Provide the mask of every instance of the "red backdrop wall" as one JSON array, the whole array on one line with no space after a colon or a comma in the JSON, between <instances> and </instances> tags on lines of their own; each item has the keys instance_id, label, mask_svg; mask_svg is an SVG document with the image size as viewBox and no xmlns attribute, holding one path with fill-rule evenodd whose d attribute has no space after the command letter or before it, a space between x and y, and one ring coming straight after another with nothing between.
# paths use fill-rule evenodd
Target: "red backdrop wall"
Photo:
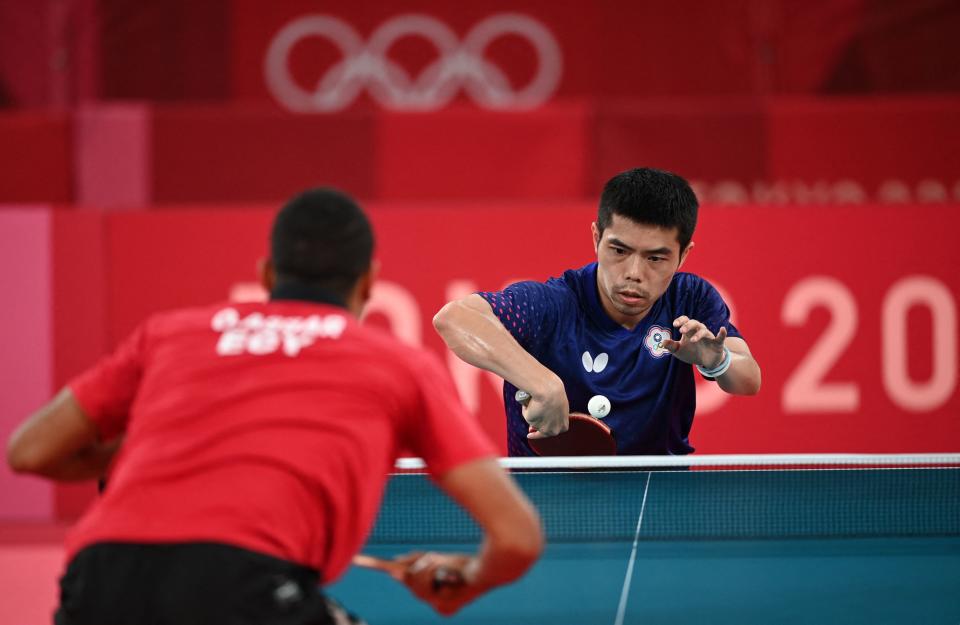
<instances>
[{"instance_id":1,"label":"red backdrop wall","mask_svg":"<svg viewBox=\"0 0 960 625\"><path fill-rule=\"evenodd\" d=\"M852 452L943 452L960 450L957 299L960 292L960 251L952 235L960 225L960 206L954 204L897 206L868 204L845 206L704 206L687 269L703 275L721 289L763 369L763 389L757 398L728 397L702 382L691 440L699 453ZM267 252L267 231L276 206L180 206L160 211L51 210L52 358L53 391L123 339L144 317L156 311L232 298L263 297L254 279L256 261ZM405 341L437 351L447 362L465 403L495 440L502 441L504 428L498 381L451 356L431 327L431 317L446 301L480 289L496 289L519 279L542 279L593 260L589 225L594 216L593 203L371 203L383 271L366 322L384 326ZM56 487L57 514L62 518L76 515L91 497L90 487Z\"/></svg>"},{"instance_id":2,"label":"red backdrop wall","mask_svg":"<svg viewBox=\"0 0 960 625\"><path fill-rule=\"evenodd\" d=\"M727 294L739 325L764 369L764 389L757 398L703 399L692 439L700 452L915 452L956 450L960 445L957 392L957 295L960 291L959 256L951 231L960 224L957 206L869 207L704 207L687 269L705 276ZM403 339L445 352L429 321L447 299L478 289L495 289L520 278L543 279L592 260L589 224L594 214L591 204L529 204L438 206L375 204L370 208L379 237L377 254L383 264L382 287L372 306L370 321L388 326ZM256 260L266 252L266 234L273 209L238 209L99 214L106 275L101 293L106 345L113 345L152 311L256 293L252 283ZM464 397L493 434L500 430L499 397L494 385L456 369ZM97 239L80 229L56 229L61 251L72 240L75 248L95 255ZM56 292L69 298L77 282L63 276ZM59 356L78 366L76 345ZM95 304L99 282L86 281Z\"/></svg>"},{"instance_id":3,"label":"red backdrop wall","mask_svg":"<svg viewBox=\"0 0 960 625\"><path fill-rule=\"evenodd\" d=\"M834 99L780 98L766 100L714 99L551 104L534 112L487 111L459 105L434 113L376 111L297 115L262 106L93 106L73 114L20 113L0 116L0 170L0 202L69 202L114 208L163 204L279 201L295 190L317 184L333 184L367 200L577 200L596 197L604 181L616 172L644 164L677 171L694 182L701 200L717 203L805 204L958 202L960 195L960 98Z\"/></svg>"},{"instance_id":4,"label":"red backdrop wall","mask_svg":"<svg viewBox=\"0 0 960 625\"><path fill-rule=\"evenodd\" d=\"M601 98L722 95L943 93L960 91L960 74L946 69L945 60L957 57L960 8L953 0L810 0L726 0L708 3L692 0L665 3L654 0L574 2L539 0L481 0L469 3L409 0L400 6L387 0L360 0L350 3L287 0L269 3L256 0L94 0L0 1L0 104L24 107L67 106L94 99L198 102L248 100L275 102L264 79L265 57L271 42L285 26L304 16L325 15L340 19L366 44L380 25L413 12L436 20L460 42L489 16L522 14L545 27L561 53L562 69L555 96ZM523 85L536 73L536 57L529 42L516 34L492 41L484 54L512 84ZM310 90L340 57L330 38L314 37L297 45L288 61L295 80ZM414 75L437 56L438 39L412 35L389 46L390 57ZM366 93L356 103L371 103Z\"/></svg>"}]
</instances>

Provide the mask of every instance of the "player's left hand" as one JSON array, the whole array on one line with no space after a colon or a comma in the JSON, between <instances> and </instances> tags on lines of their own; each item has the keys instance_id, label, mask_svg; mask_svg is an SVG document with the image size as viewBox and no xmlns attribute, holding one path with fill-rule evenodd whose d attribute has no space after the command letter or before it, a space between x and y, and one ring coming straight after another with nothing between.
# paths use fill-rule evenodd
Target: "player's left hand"
<instances>
[{"instance_id":1,"label":"player's left hand","mask_svg":"<svg viewBox=\"0 0 960 625\"><path fill-rule=\"evenodd\" d=\"M673 326L679 330L681 337L679 341L668 338L662 341L662 346L674 356L684 362L710 369L717 367L724 359L723 345L727 335L726 327L721 327L716 336L701 322L686 316L680 316L674 320Z\"/></svg>"}]
</instances>

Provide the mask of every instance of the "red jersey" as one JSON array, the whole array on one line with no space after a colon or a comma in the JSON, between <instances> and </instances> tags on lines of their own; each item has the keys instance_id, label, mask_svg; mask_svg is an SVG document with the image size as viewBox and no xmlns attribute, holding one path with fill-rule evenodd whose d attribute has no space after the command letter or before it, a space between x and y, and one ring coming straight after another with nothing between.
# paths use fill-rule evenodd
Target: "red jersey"
<instances>
[{"instance_id":1,"label":"red jersey","mask_svg":"<svg viewBox=\"0 0 960 625\"><path fill-rule=\"evenodd\" d=\"M423 457L435 477L467 461L495 455L495 449L461 405L448 374L432 354L400 344L381 330L362 326L340 307L301 301L274 301L268 303L232 304L160 314L149 318L112 354L70 383L73 393L104 439L126 434L105 491L67 537L68 558L93 542L118 541L142 543L208 541L230 544L300 563L321 571L325 582L338 577L364 543L378 509L386 479L401 449Z\"/></svg>"}]
</instances>

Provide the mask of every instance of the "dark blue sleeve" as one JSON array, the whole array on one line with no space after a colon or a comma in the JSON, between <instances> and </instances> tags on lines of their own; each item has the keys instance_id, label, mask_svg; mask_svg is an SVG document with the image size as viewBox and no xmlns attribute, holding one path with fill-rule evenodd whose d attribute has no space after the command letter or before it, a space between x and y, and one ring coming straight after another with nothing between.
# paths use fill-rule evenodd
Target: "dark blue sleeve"
<instances>
[{"instance_id":1,"label":"dark blue sleeve","mask_svg":"<svg viewBox=\"0 0 960 625\"><path fill-rule=\"evenodd\" d=\"M689 316L703 323L715 336L721 327L727 327L728 336L743 338L740 332L730 321L730 310L715 287L703 279L699 277L693 300L694 304L694 311Z\"/></svg>"},{"instance_id":2,"label":"dark blue sleeve","mask_svg":"<svg viewBox=\"0 0 960 625\"><path fill-rule=\"evenodd\" d=\"M524 349L529 352L537 353L546 341L555 334L559 312L559 295L555 289L544 283L526 281L510 285L502 291L486 292L478 292L480 296L489 303L495 315Z\"/></svg>"}]
</instances>

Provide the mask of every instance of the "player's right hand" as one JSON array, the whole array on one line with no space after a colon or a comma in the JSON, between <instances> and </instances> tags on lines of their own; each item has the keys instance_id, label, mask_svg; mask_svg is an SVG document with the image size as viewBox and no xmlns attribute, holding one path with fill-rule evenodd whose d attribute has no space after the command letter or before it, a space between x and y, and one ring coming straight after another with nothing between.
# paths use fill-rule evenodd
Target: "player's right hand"
<instances>
[{"instance_id":1,"label":"player's right hand","mask_svg":"<svg viewBox=\"0 0 960 625\"><path fill-rule=\"evenodd\" d=\"M529 439L545 438L563 433L569 428L569 404L563 384L558 380L557 387L542 393L534 393L518 392L516 398L522 405L522 415L530 426Z\"/></svg>"},{"instance_id":2,"label":"player's right hand","mask_svg":"<svg viewBox=\"0 0 960 625\"><path fill-rule=\"evenodd\" d=\"M448 616L457 612L465 605L480 596L486 589L479 586L475 583L477 562L475 557L465 554L428 552L409 554L396 559L407 565L403 582L414 595L428 604L439 613Z\"/></svg>"}]
</instances>

